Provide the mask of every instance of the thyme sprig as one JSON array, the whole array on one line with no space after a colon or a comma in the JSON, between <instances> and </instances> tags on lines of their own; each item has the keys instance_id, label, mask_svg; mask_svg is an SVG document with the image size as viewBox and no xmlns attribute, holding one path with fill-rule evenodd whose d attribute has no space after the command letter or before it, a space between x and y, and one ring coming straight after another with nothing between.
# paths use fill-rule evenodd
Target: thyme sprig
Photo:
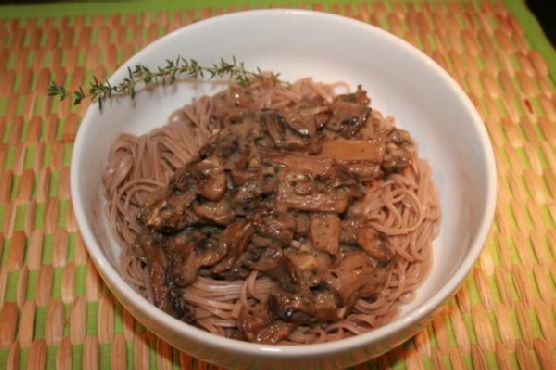
<instances>
[{"instance_id":1,"label":"thyme sprig","mask_svg":"<svg viewBox=\"0 0 556 370\"><path fill-rule=\"evenodd\" d=\"M74 104L79 104L84 100L88 98L98 103L100 110L104 101L110 99L115 95L129 94L132 100L135 99L137 88L160 84L165 85L174 83L178 77L185 77L193 79L205 79L223 78L232 79L244 87L253 78L270 78L278 82L279 73L268 76L263 76L263 72L258 68L255 72L246 70L244 63L238 62L234 56L231 62L223 60L210 66L203 66L196 60L179 56L174 60L167 59L165 66L152 70L141 63L127 69L128 74L120 83L112 85L108 80L102 82L94 76L87 89L80 87L76 90L68 92L65 87L51 80L48 88L48 96L58 96L63 101L70 93Z\"/></svg>"}]
</instances>

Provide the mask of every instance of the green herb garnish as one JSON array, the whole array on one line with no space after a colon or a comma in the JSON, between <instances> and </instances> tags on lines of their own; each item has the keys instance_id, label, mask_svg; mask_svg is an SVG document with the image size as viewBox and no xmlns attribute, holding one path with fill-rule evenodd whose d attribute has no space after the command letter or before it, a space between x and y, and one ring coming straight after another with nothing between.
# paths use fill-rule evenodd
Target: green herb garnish
<instances>
[{"instance_id":1,"label":"green herb garnish","mask_svg":"<svg viewBox=\"0 0 556 370\"><path fill-rule=\"evenodd\" d=\"M230 64L221 58L220 63L209 66L203 66L193 59L188 59L178 56L175 61L167 60L165 67L159 67L154 71L141 64L137 64L132 68L128 66L128 75L120 83L113 85L108 81L101 82L94 76L87 89L83 89L80 85L79 89L71 92L73 104L79 104L89 97L93 102L97 101L100 110L104 100L111 99L113 95L121 95L128 94L134 100L136 93L136 89L140 86L144 86L160 84L164 85L174 83L177 77L184 77L196 79L230 78L245 87L252 78L266 78L258 67L256 72L246 70L243 63L238 63L234 56ZM48 89L48 96L59 96L62 101L69 93L63 86L51 80ZM278 81L278 74L271 74L270 79Z\"/></svg>"}]
</instances>

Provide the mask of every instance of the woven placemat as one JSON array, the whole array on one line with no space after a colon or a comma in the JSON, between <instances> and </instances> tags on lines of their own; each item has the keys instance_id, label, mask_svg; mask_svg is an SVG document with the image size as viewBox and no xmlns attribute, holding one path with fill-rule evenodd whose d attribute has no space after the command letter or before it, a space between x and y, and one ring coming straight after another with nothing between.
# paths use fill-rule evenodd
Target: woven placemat
<instances>
[{"instance_id":1,"label":"woven placemat","mask_svg":"<svg viewBox=\"0 0 556 370\"><path fill-rule=\"evenodd\" d=\"M249 6L201 6L197 0L189 9L157 11L143 4L145 12L135 12L126 5L97 6L96 12L113 14L91 15L96 10L89 4L81 16L77 4L67 8L67 15L53 16L55 8L39 8L22 18L0 18L0 369L88 368L117 369L210 369L214 368L170 347L135 321L112 296L98 276L76 228L69 190L69 170L73 140L86 106L71 106L67 100L61 103L45 96L48 80L64 81L72 89L92 75L103 77L147 43L176 28L213 15L243 9ZM356 369L496 368L556 369L556 89L549 73L556 66L545 61L555 57L538 48L540 35L532 35L529 27L522 28L521 24L534 24L529 14L511 13L504 2L365 2L337 4L329 0L320 5L307 4L306 7L349 15L391 31L426 52L458 80L483 116L496 153L499 177L499 198L495 221L481 257L457 294L422 332L402 346ZM5 10L18 17L16 7ZM289 6L304 6L298 1L292 1Z\"/></svg>"}]
</instances>

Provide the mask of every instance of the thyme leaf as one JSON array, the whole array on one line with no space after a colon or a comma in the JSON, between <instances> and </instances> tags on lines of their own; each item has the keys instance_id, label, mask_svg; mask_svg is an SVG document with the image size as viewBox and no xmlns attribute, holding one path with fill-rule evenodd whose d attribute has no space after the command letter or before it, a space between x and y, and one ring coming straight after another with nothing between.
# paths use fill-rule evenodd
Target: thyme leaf
<instances>
[{"instance_id":1,"label":"thyme leaf","mask_svg":"<svg viewBox=\"0 0 556 370\"><path fill-rule=\"evenodd\" d=\"M61 101L70 93L74 104L80 104L86 99L97 102L101 111L103 102L110 99L115 95L128 94L132 100L136 98L137 87L161 84L165 85L174 83L179 76L183 76L194 79L208 79L223 78L232 79L241 86L245 86L253 79L270 78L276 82L280 82L278 74L264 75L261 69L257 68L256 73L245 69L244 63L238 62L234 56L231 62L221 59L219 63L215 63L209 66L202 65L196 60L179 56L174 60L167 59L165 65L152 70L141 64L137 64L133 67L129 66L127 70L127 75L117 84L113 85L107 80L102 82L95 76L89 83L86 89L80 86L77 90L68 92L64 86L50 80L48 91L49 96L59 97Z\"/></svg>"}]
</instances>

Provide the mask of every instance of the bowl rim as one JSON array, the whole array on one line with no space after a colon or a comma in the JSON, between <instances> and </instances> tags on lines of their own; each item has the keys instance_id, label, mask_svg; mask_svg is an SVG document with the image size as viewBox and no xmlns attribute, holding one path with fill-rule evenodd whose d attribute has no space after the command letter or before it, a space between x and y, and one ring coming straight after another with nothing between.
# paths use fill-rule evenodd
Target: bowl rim
<instances>
[{"instance_id":1,"label":"bowl rim","mask_svg":"<svg viewBox=\"0 0 556 370\"><path fill-rule=\"evenodd\" d=\"M475 236L470 249L446 284L439 289L431 298L405 315L369 332L327 343L289 346L257 344L228 338L207 332L174 318L156 307L133 289L115 269L104 254L86 220L84 197L78 186L79 158L84 155L80 148L87 139L85 133L87 128L99 113L96 104L90 104L83 118L75 139L72 157L70 177L71 194L76 222L90 256L103 278L110 280L111 284L107 284L124 296L127 301L134 303L135 309L166 328L183 333L206 345L227 348L246 354L264 356L268 358L286 357L297 358L342 351L349 348L363 346L378 342L408 328L412 323L420 321L426 318L451 296L464 280L482 251L495 212L497 189L497 181L495 157L485 125L471 101L457 82L430 57L407 42L382 29L355 19L335 14L306 10L281 8L244 11L212 17L177 29L148 44L121 65L108 79L112 82L120 80L127 74L127 66L139 62L153 46L175 37L179 34L221 23L243 21L249 17L272 16L297 16L318 18L325 22L332 22L359 29L363 32L387 39L394 47L403 49L424 62L424 67L430 69L440 78L458 95L460 102L470 116L473 127L480 140L481 147L485 153L484 160L486 164L486 203L483 210L479 229Z\"/></svg>"}]
</instances>

